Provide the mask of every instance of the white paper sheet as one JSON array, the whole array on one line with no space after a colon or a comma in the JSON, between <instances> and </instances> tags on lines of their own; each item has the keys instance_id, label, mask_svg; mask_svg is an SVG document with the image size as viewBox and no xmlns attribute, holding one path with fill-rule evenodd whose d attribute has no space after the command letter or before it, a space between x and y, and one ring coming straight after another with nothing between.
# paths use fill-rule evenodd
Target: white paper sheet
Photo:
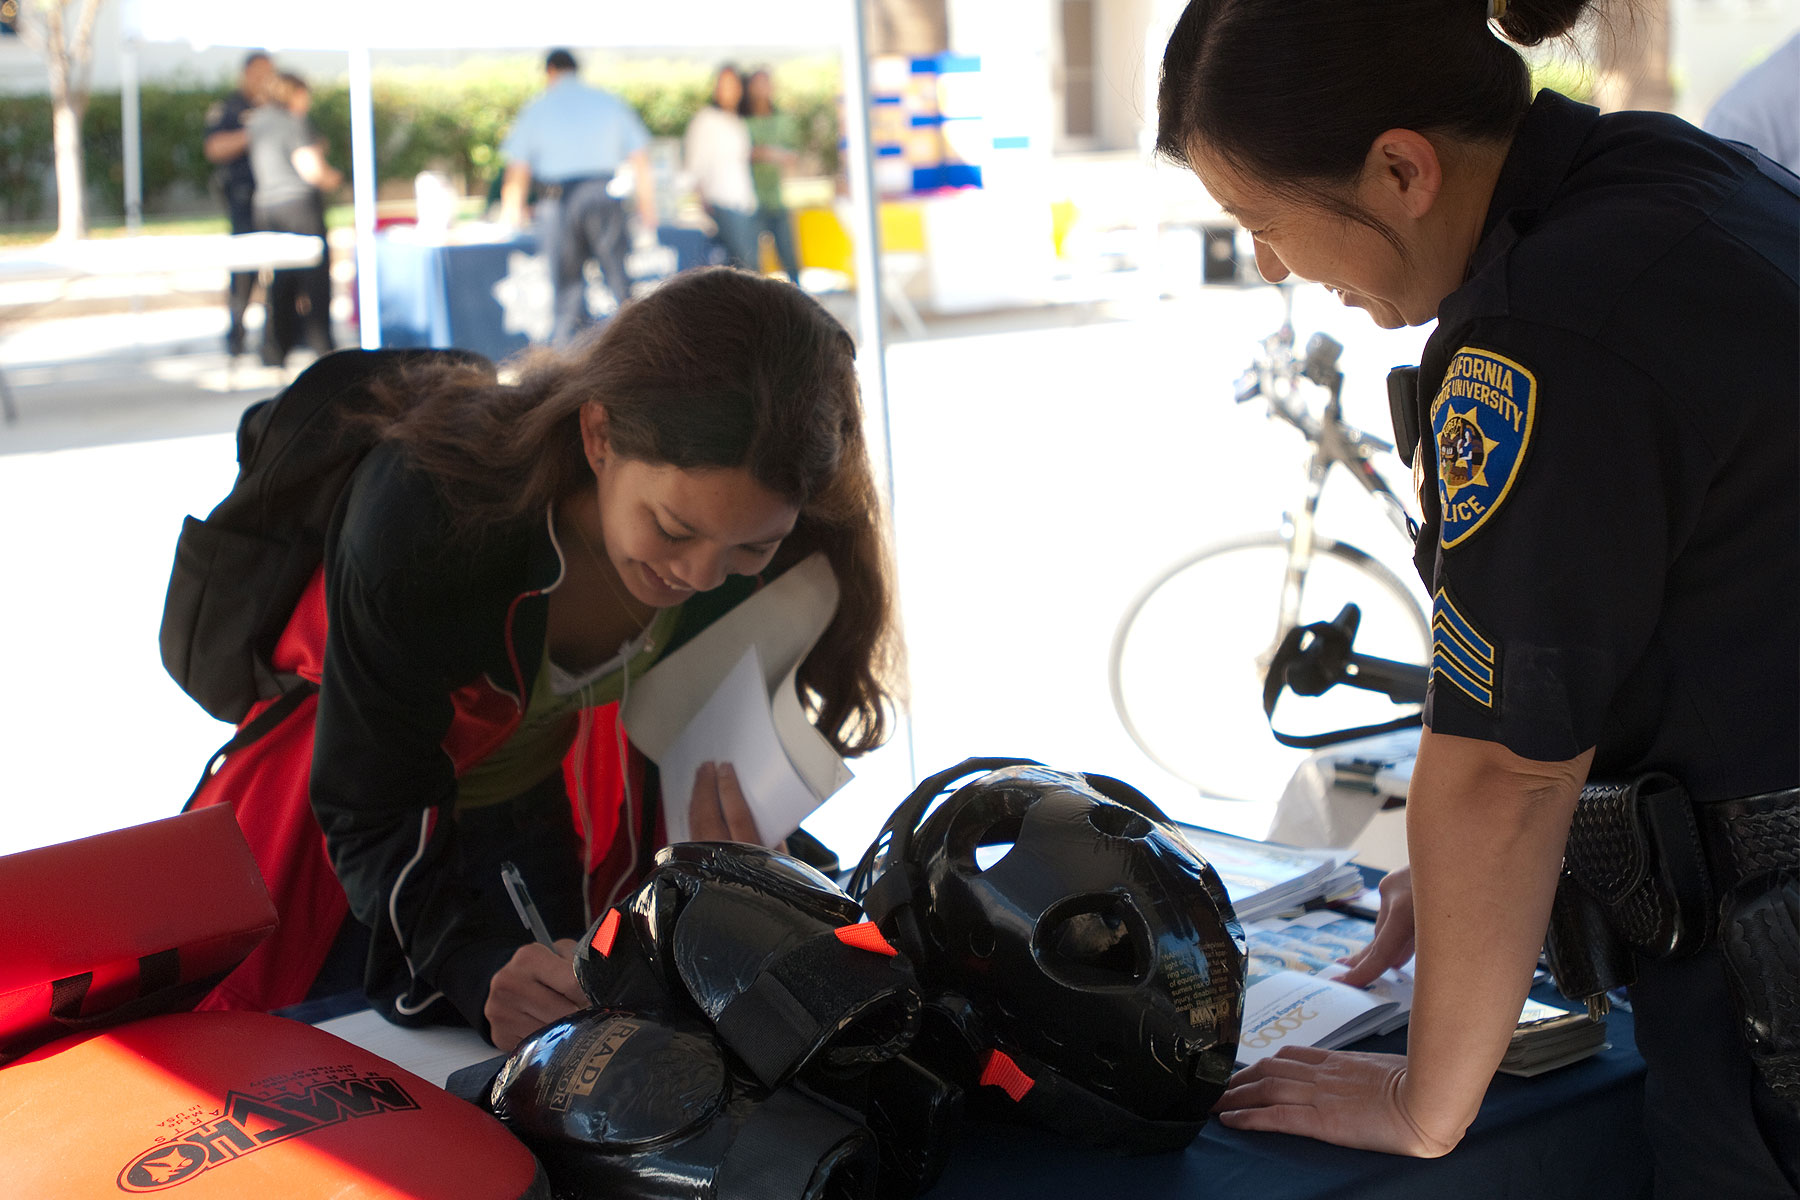
<instances>
[{"instance_id":1,"label":"white paper sheet","mask_svg":"<svg viewBox=\"0 0 1800 1200\"><path fill-rule=\"evenodd\" d=\"M806 719L795 692L794 674L837 610L838 584L822 552L801 561L717 620L633 683L622 717L631 740L664 770L665 785L670 777L665 756L683 730L751 646L758 650L766 707L773 709L775 726L791 763L820 803L852 779L852 773L824 738ZM691 773L686 788L670 788L668 794L691 794Z\"/></svg>"},{"instance_id":2,"label":"white paper sheet","mask_svg":"<svg viewBox=\"0 0 1800 1200\"><path fill-rule=\"evenodd\" d=\"M753 644L742 653L724 680L662 755L660 762L665 799L664 815L671 843L689 840L689 802L697 769L706 762L732 764L764 843L772 845L788 835L821 801L793 766L777 732L758 650Z\"/></svg>"},{"instance_id":3,"label":"white paper sheet","mask_svg":"<svg viewBox=\"0 0 1800 1200\"><path fill-rule=\"evenodd\" d=\"M363 1009L346 1015L319 1023L317 1027L382 1057L440 1087L459 1069L490 1059L500 1053L471 1029L461 1026L402 1027L387 1021L371 1009Z\"/></svg>"}]
</instances>

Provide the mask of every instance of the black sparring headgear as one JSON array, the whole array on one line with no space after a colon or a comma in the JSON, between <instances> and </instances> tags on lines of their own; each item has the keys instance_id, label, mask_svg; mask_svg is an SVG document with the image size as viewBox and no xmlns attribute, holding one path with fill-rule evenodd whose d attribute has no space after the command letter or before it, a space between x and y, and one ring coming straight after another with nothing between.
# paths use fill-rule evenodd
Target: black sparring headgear
<instances>
[{"instance_id":1,"label":"black sparring headgear","mask_svg":"<svg viewBox=\"0 0 1800 1200\"><path fill-rule=\"evenodd\" d=\"M898 808L862 861L849 887L886 937L914 962L932 1015L951 1031L936 1042L964 1064L936 1063L940 1070L1004 1090L1017 1117L1091 1144L1132 1152L1183 1146L1199 1131L1233 1068L1243 1009L1244 938L1218 876L1147 797L1116 780L1053 770L1026 759L973 759L927 780ZM926 816L932 802L957 781L977 772L982 777L959 788ZM976 850L1008 845L1004 857L983 867Z\"/></svg>"}]
</instances>

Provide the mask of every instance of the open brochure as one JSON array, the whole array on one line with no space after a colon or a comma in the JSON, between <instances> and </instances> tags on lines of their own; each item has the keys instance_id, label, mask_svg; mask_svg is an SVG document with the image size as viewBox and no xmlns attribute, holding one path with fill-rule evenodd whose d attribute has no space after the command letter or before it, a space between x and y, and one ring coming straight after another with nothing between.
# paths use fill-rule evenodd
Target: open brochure
<instances>
[{"instance_id":1,"label":"open brochure","mask_svg":"<svg viewBox=\"0 0 1800 1200\"><path fill-rule=\"evenodd\" d=\"M1370 1035L1390 1033L1409 1022L1413 994L1413 964L1385 972L1365 989L1338 983L1339 960L1360 950L1373 936L1371 921L1329 910L1317 910L1292 919L1268 918L1247 924L1246 1003L1237 1064L1247 1066L1291 1044L1336 1050ZM1528 998L1499 1069L1500 1073L1529 1077L1580 1061L1608 1047L1605 1022L1590 1021L1584 1012L1573 1012Z\"/></svg>"},{"instance_id":2,"label":"open brochure","mask_svg":"<svg viewBox=\"0 0 1800 1200\"><path fill-rule=\"evenodd\" d=\"M1245 927L1249 948L1245 1010L1238 1054L1239 1066L1247 1066L1290 1044L1336 1049L1370 1035L1390 1032L1406 1023L1411 1009L1413 981L1410 969L1389 970L1364 989L1342 984L1323 973L1339 971L1337 960L1360 949L1370 939L1373 927L1368 921L1321 909L1294 919L1267 918Z\"/></svg>"},{"instance_id":3,"label":"open brochure","mask_svg":"<svg viewBox=\"0 0 1800 1200\"><path fill-rule=\"evenodd\" d=\"M837 582L823 554L814 554L791 568L733 608L630 685L622 716L631 739L660 767L667 796L689 796L696 767L705 762L732 762L765 843L773 844L797 828L801 820L852 778L843 760L804 715L795 686L796 671L834 615L839 597ZM664 817L672 843L688 839L688 803L666 803Z\"/></svg>"},{"instance_id":4,"label":"open brochure","mask_svg":"<svg viewBox=\"0 0 1800 1200\"><path fill-rule=\"evenodd\" d=\"M1217 871L1240 921L1246 924L1313 901L1361 889L1361 875L1349 861L1350 852L1339 849L1306 849L1239 837L1196 826L1180 825L1181 836Z\"/></svg>"}]
</instances>

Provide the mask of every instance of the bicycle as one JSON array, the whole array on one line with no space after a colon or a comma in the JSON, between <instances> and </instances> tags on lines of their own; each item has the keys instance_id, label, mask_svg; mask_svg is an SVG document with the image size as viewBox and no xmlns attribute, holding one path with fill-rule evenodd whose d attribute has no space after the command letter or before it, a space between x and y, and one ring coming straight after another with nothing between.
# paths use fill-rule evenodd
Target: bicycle
<instances>
[{"instance_id":1,"label":"bicycle","mask_svg":"<svg viewBox=\"0 0 1800 1200\"><path fill-rule=\"evenodd\" d=\"M1291 628L1330 619L1350 599L1363 611L1358 643L1391 660L1428 661L1431 628L1424 607L1397 575L1370 553L1316 532L1316 516L1325 484L1335 468L1344 467L1410 543L1417 529L1404 504L1378 473L1373 460L1394 450L1390 443L1345 423L1341 409L1340 344L1321 333L1310 338L1303 353L1295 353L1291 290L1283 288L1286 313L1281 327L1261 342L1255 361L1236 382L1235 399L1239 405L1261 397L1271 415L1299 431L1311 446L1302 501L1277 530L1236 536L1194 550L1153 577L1127 607L1114 634L1108 665L1113 706L1130 737L1156 764L1211 798L1273 801L1304 754L1277 744L1263 720L1261 701L1266 670ZM1391 701L1349 688L1308 703L1308 718L1338 729L1374 724L1392 715ZM1317 416L1304 403L1303 384L1323 389L1329 397Z\"/></svg>"}]
</instances>

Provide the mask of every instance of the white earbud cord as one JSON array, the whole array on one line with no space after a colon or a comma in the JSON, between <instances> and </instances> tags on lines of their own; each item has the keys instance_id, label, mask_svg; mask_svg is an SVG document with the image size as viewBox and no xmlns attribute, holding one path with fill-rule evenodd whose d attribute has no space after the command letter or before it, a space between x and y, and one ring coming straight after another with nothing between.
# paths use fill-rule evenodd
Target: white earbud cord
<instances>
[{"instance_id":1,"label":"white earbud cord","mask_svg":"<svg viewBox=\"0 0 1800 1200\"><path fill-rule=\"evenodd\" d=\"M608 894L604 909L611 909L623 885L630 879L638 858L639 848L638 826L642 815L634 816L632 780L624 720L624 714L629 699L632 653L630 640L620 646L623 660L621 693L615 723L616 743L622 778L624 797L622 820L627 826L629 854L624 870L614 882Z\"/></svg>"}]
</instances>

